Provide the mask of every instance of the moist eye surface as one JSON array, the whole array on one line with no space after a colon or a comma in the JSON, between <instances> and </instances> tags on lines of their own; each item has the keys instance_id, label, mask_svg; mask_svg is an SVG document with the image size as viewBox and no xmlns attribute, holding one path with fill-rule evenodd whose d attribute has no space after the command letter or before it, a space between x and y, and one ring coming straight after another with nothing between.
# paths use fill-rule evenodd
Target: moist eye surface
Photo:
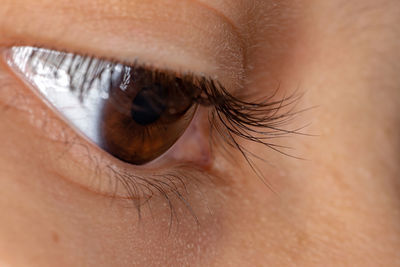
<instances>
[{"instance_id":1,"label":"moist eye surface","mask_svg":"<svg viewBox=\"0 0 400 267\"><path fill-rule=\"evenodd\" d=\"M193 84L179 77L170 74L140 66L130 66L90 57L86 57L73 54L32 47L13 47L6 52L7 63L56 110L72 125L91 141L112 155L125 162L137 165L145 164L161 156L179 139L189 125L195 113L196 109L193 99L199 92L198 88Z\"/></svg>"}]
</instances>

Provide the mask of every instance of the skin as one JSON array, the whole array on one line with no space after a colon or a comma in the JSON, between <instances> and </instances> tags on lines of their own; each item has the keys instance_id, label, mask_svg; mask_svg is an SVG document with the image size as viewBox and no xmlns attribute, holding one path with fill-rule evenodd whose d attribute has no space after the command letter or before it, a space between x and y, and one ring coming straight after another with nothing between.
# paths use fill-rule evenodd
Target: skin
<instances>
[{"instance_id":1,"label":"skin","mask_svg":"<svg viewBox=\"0 0 400 267\"><path fill-rule=\"evenodd\" d=\"M210 153L205 120L198 122L179 142L165 162L186 162L211 174L208 178L193 169L186 170L203 182L185 179L189 191L184 194L191 208L171 195L176 212L172 226L168 226L170 211L165 199L156 196L143 208L141 220L123 188L107 186L106 166L144 175L151 170L122 164L78 135L31 91L4 63L0 64L0 215L0 265L5 266L393 266L400 265L400 164L400 1L393 0L374 1L370 0L290 1L173 0L129 1L95 0L86 1L2 0L0 7L0 46L33 45L125 61L138 60L162 68L203 72L219 79L231 90L245 90L262 96L271 95L279 85L277 100L298 90L305 94L297 104L297 110L310 108L285 125L286 130L308 125L302 132L312 136L293 135L277 140L277 144L295 148L293 154L306 160L294 159L254 143L242 142L245 147L266 161L254 160L268 182L266 186L236 150L217 143ZM190 148L192 155L183 152ZM191 210L200 222L195 221ZM158 169L168 168L161 164Z\"/></svg>"}]
</instances>

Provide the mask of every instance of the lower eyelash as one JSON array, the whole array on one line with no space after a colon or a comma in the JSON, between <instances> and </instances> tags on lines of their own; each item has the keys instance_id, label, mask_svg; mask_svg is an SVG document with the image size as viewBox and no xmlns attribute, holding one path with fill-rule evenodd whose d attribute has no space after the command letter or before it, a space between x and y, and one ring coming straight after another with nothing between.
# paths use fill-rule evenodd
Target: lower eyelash
<instances>
[{"instance_id":1,"label":"lower eyelash","mask_svg":"<svg viewBox=\"0 0 400 267\"><path fill-rule=\"evenodd\" d=\"M177 213L175 209L175 201L181 202L193 218L196 224L199 225L199 220L189 201L188 196L190 194L188 188L188 182L192 186L197 185L195 189L200 190L198 185L206 182L196 178L200 173L202 178L211 181L212 179L203 171L187 165L178 165L165 172L158 174L149 175L145 177L135 175L128 171L123 171L115 169L111 166L107 167L110 172L117 182L122 185L130 197L128 198L133 204L137 211L139 222L142 216L142 208L151 200L155 197L161 196L166 202L170 213L170 219L168 224L171 231L174 219L178 220Z\"/></svg>"}]
</instances>

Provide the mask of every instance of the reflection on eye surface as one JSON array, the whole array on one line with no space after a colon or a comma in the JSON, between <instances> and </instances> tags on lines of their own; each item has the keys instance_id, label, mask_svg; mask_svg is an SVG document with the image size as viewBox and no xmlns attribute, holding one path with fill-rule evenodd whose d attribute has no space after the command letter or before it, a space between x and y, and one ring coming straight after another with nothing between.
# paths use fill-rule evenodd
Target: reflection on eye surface
<instances>
[{"instance_id":1,"label":"reflection on eye surface","mask_svg":"<svg viewBox=\"0 0 400 267\"><path fill-rule=\"evenodd\" d=\"M114 156L126 162L134 164L143 164L155 159L163 154L178 140L190 123L196 111L195 97L199 96L199 90L193 82L165 73L138 66L129 66L98 59L60 52L29 47L15 47L10 50L8 61L10 65L18 69L40 93L71 123L93 142Z\"/></svg>"}]
</instances>

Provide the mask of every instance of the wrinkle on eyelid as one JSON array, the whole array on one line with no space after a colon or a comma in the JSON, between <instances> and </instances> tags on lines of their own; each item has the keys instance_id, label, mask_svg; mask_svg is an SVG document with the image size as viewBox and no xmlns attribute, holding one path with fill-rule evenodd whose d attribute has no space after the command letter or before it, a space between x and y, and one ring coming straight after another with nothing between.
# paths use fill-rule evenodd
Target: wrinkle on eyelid
<instances>
[{"instance_id":1,"label":"wrinkle on eyelid","mask_svg":"<svg viewBox=\"0 0 400 267\"><path fill-rule=\"evenodd\" d=\"M228 16L224 10L221 10L216 7L211 3L206 3L205 1L201 0L190 0L200 5L201 5L212 12L213 13L217 16L219 17L227 23L232 29L242 42L244 42L244 39L240 30L239 26L238 26L235 18L232 18L229 14Z\"/></svg>"}]
</instances>

